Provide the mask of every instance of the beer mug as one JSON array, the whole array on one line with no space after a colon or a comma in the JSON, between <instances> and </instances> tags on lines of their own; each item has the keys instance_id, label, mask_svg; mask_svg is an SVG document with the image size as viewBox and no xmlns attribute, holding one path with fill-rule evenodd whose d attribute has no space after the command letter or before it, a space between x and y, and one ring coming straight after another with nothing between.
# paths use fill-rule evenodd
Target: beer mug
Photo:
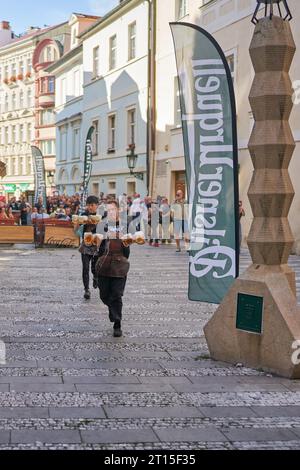
<instances>
[{"instance_id":1,"label":"beer mug","mask_svg":"<svg viewBox=\"0 0 300 470\"><path fill-rule=\"evenodd\" d=\"M98 225L101 221L102 220L101 216L95 215L90 215L89 217L89 221L94 225Z\"/></svg>"},{"instance_id":2,"label":"beer mug","mask_svg":"<svg viewBox=\"0 0 300 470\"><path fill-rule=\"evenodd\" d=\"M93 237L93 245L96 246L100 245L104 239L104 236L101 234L95 234Z\"/></svg>"},{"instance_id":3,"label":"beer mug","mask_svg":"<svg viewBox=\"0 0 300 470\"><path fill-rule=\"evenodd\" d=\"M88 232L84 234L84 244L87 246L91 246L93 245L93 241L94 235L91 233Z\"/></svg>"},{"instance_id":4,"label":"beer mug","mask_svg":"<svg viewBox=\"0 0 300 470\"><path fill-rule=\"evenodd\" d=\"M131 246L135 241L133 236L130 234L128 234L124 236L123 235L122 239L121 239L124 246L127 247Z\"/></svg>"},{"instance_id":5,"label":"beer mug","mask_svg":"<svg viewBox=\"0 0 300 470\"><path fill-rule=\"evenodd\" d=\"M145 236L144 232L140 231L135 233L134 238L135 242L139 245L144 245L145 243Z\"/></svg>"}]
</instances>

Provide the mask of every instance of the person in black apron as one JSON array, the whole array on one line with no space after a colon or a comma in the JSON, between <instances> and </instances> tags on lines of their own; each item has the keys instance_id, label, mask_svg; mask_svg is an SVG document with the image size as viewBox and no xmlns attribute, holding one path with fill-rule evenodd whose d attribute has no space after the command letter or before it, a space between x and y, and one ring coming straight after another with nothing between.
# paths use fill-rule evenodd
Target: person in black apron
<instances>
[{"instance_id":1,"label":"person in black apron","mask_svg":"<svg viewBox=\"0 0 300 470\"><path fill-rule=\"evenodd\" d=\"M98 278L98 285L100 293L100 298L104 304L109 308L109 319L114 325L114 337L118 338L122 336L121 324L122 320L123 297L127 281L127 277L130 267L129 261L130 251L129 246L125 246L122 237L127 234L127 224L123 225L120 216L118 202L112 201L108 203L108 210L107 231L104 239L99 247L98 256L99 256L96 267L96 271Z\"/></svg>"},{"instance_id":2,"label":"person in black apron","mask_svg":"<svg viewBox=\"0 0 300 470\"><path fill-rule=\"evenodd\" d=\"M96 290L98 287L98 283L95 268L98 257L98 247L94 245L90 246L85 243L85 234L88 233L96 234L97 229L97 225L89 223L80 226L76 223L74 226L74 230L77 235L81 237L81 245L79 251L81 253L82 263L82 277L84 288L84 299L89 301L91 297L90 286L90 267L93 277L93 286ZM87 198L86 211L81 215L89 217L93 215L97 215L97 212L99 204L99 200L96 196L91 196Z\"/></svg>"}]
</instances>

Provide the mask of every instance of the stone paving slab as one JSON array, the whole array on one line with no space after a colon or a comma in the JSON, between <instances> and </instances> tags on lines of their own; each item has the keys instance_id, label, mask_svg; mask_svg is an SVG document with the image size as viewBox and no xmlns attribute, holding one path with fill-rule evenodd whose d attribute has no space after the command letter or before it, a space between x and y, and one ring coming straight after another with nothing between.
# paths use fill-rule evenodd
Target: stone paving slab
<instances>
[{"instance_id":1,"label":"stone paving slab","mask_svg":"<svg viewBox=\"0 0 300 470\"><path fill-rule=\"evenodd\" d=\"M253 406L252 409L254 413L258 416L263 417L269 417L273 418L278 417L300 417L300 407L299 405L297 406Z\"/></svg>"},{"instance_id":2,"label":"stone paving slab","mask_svg":"<svg viewBox=\"0 0 300 470\"><path fill-rule=\"evenodd\" d=\"M0 444L8 444L10 441L10 433L7 431L0 430Z\"/></svg>"},{"instance_id":3,"label":"stone paving slab","mask_svg":"<svg viewBox=\"0 0 300 470\"><path fill-rule=\"evenodd\" d=\"M106 414L101 406L96 408L50 408L49 411L50 418L63 418L67 419L71 418L90 419L102 419L106 418Z\"/></svg>"},{"instance_id":4,"label":"stone paving slab","mask_svg":"<svg viewBox=\"0 0 300 470\"><path fill-rule=\"evenodd\" d=\"M36 407L30 406L32 407L15 407L11 408L5 407L0 407L0 419L18 419L33 418L31 419L38 418L47 418L49 417L49 413L47 408L42 408Z\"/></svg>"},{"instance_id":5,"label":"stone paving slab","mask_svg":"<svg viewBox=\"0 0 300 470\"><path fill-rule=\"evenodd\" d=\"M280 378L247 368L210 360L202 328L213 314L217 306L187 301L188 259L186 253L176 254L174 245L156 250L146 246L133 248L131 262L132 266L124 299L124 338L113 339L106 307L100 303L98 292L93 290L91 302L84 301L82 295L80 257L76 250L30 250L26 247L0 249L3 271L0 271L0 334L7 347L7 363L0 367L0 449L149 449L300 449L300 390L298 382ZM291 256L290 263L297 271L297 290L300 301L300 258ZM250 264L248 253L243 249L241 263L242 271ZM30 282L23 277L24 272L30 272Z\"/></svg>"},{"instance_id":6,"label":"stone paving slab","mask_svg":"<svg viewBox=\"0 0 300 470\"><path fill-rule=\"evenodd\" d=\"M254 409L250 407L238 407L240 406L232 407L229 406L225 407L220 406L216 407L209 407L201 406L199 409L203 416L210 418L228 417L233 418L248 417L252 417L256 416Z\"/></svg>"},{"instance_id":7,"label":"stone paving slab","mask_svg":"<svg viewBox=\"0 0 300 470\"><path fill-rule=\"evenodd\" d=\"M82 431L81 434L83 442L92 444L97 443L105 443L109 444L114 443L147 443L156 442L159 440L155 433L150 429L146 430L110 430L98 432L90 431Z\"/></svg>"},{"instance_id":8,"label":"stone paving slab","mask_svg":"<svg viewBox=\"0 0 300 470\"><path fill-rule=\"evenodd\" d=\"M72 444L81 443L81 438L79 432L71 430L70 431L64 430L65 431L55 430L30 430L23 431L11 431L11 444L20 443L29 444L37 442L45 443L58 444Z\"/></svg>"},{"instance_id":9,"label":"stone paving slab","mask_svg":"<svg viewBox=\"0 0 300 470\"><path fill-rule=\"evenodd\" d=\"M223 430L224 434L228 440L233 441L251 441L255 440L256 442L261 441L283 441L296 440L297 436L295 432L288 429L283 429L277 428L279 429L241 429Z\"/></svg>"},{"instance_id":10,"label":"stone paving slab","mask_svg":"<svg viewBox=\"0 0 300 470\"><path fill-rule=\"evenodd\" d=\"M163 430L156 430L156 433L161 441L176 442L195 442L199 441L210 442L220 442L228 440L220 431L215 428L211 426L204 429L187 429L181 430L170 428Z\"/></svg>"},{"instance_id":11,"label":"stone paving slab","mask_svg":"<svg viewBox=\"0 0 300 470\"><path fill-rule=\"evenodd\" d=\"M195 407L189 406L184 406L148 407L137 407L115 406L113 407L105 406L104 409L106 413L109 418L117 418L121 419L128 418L165 418L172 417L170 418L193 417L204 417L203 413Z\"/></svg>"}]
</instances>

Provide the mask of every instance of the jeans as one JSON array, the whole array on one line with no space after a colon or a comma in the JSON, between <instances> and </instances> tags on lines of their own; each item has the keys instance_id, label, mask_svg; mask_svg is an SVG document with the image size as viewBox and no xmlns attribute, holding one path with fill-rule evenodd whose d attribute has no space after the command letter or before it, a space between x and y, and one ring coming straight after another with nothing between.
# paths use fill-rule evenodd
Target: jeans
<instances>
[{"instance_id":1,"label":"jeans","mask_svg":"<svg viewBox=\"0 0 300 470\"><path fill-rule=\"evenodd\" d=\"M91 270L94 277L96 277L96 273L95 268L98 257L85 254L82 254L82 268L83 266L82 275L84 287L85 290L89 290L89 283L90 263L91 265Z\"/></svg>"},{"instance_id":2,"label":"jeans","mask_svg":"<svg viewBox=\"0 0 300 470\"><path fill-rule=\"evenodd\" d=\"M100 292L100 298L105 305L109 307L109 318L112 323L121 322L122 318L122 311L123 303L122 298L124 294L127 278L123 278L101 277L101 275L98 279L98 284Z\"/></svg>"}]
</instances>

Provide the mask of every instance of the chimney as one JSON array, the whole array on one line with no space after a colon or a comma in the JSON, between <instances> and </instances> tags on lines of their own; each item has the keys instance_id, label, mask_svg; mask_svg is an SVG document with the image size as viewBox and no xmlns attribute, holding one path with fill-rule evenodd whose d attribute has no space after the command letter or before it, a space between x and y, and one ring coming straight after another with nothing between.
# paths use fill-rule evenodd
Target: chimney
<instances>
[{"instance_id":1,"label":"chimney","mask_svg":"<svg viewBox=\"0 0 300 470\"><path fill-rule=\"evenodd\" d=\"M12 29L10 27L10 23L7 21L1 21L0 24L0 30L8 30Z\"/></svg>"},{"instance_id":2,"label":"chimney","mask_svg":"<svg viewBox=\"0 0 300 470\"><path fill-rule=\"evenodd\" d=\"M11 42L13 38L13 34L11 30L10 23L7 21L0 21L0 47L5 46Z\"/></svg>"}]
</instances>

